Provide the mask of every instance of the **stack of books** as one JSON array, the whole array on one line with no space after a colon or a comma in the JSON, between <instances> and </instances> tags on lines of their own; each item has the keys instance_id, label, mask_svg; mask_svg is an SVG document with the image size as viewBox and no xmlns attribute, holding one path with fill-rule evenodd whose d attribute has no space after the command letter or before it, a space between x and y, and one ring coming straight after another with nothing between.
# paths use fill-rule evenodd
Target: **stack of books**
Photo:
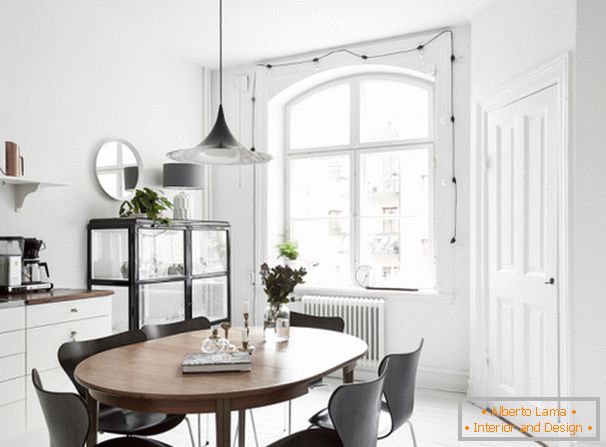
<instances>
[{"instance_id":1,"label":"stack of books","mask_svg":"<svg viewBox=\"0 0 606 447\"><path fill-rule=\"evenodd\" d=\"M187 354L182 364L182 373L188 373L224 372L235 371L251 371L251 355L247 352L235 352L233 353L221 353L217 354L197 353L191 353Z\"/></svg>"}]
</instances>

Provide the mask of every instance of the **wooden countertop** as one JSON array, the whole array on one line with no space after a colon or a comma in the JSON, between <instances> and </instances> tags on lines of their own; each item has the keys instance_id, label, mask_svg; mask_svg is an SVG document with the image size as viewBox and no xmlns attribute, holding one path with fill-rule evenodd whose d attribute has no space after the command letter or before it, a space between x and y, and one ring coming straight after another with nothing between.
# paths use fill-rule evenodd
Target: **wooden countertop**
<instances>
[{"instance_id":1,"label":"wooden countertop","mask_svg":"<svg viewBox=\"0 0 606 447\"><path fill-rule=\"evenodd\" d=\"M32 305L56 302L75 300L108 296L112 295L114 292L110 290L97 290L75 289L58 288L50 291L26 293L20 294L0 295L0 299L7 299L11 302L16 302L20 301L27 305Z\"/></svg>"}]
</instances>

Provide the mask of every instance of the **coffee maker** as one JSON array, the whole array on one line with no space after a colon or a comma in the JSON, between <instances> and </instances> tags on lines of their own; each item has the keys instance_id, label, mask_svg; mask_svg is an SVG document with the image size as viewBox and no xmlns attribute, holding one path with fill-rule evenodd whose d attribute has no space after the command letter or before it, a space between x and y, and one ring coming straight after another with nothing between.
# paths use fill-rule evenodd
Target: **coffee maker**
<instances>
[{"instance_id":1,"label":"coffee maker","mask_svg":"<svg viewBox=\"0 0 606 447\"><path fill-rule=\"evenodd\" d=\"M40 251L46 249L46 245L44 241L34 238L24 238L24 244L22 264L22 286L30 288L27 290L50 290L54 286L48 281L49 277L48 263L40 261Z\"/></svg>"},{"instance_id":2,"label":"coffee maker","mask_svg":"<svg viewBox=\"0 0 606 447\"><path fill-rule=\"evenodd\" d=\"M53 286L49 279L48 263L40 261L40 251L46 248L44 241L34 238L12 237L0 237L0 293L15 294L51 290Z\"/></svg>"}]
</instances>

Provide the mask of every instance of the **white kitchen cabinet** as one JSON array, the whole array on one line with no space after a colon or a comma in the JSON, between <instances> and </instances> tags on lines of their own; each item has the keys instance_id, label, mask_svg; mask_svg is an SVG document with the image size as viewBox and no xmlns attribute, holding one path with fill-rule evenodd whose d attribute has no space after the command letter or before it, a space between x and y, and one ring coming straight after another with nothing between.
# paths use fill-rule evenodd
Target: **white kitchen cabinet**
<instances>
[{"instance_id":1,"label":"white kitchen cabinet","mask_svg":"<svg viewBox=\"0 0 606 447\"><path fill-rule=\"evenodd\" d=\"M0 309L0 444L8 440L16 440L17 445L21 436L25 439L27 432L45 432L45 421L31 379L31 369L39 369L44 387L49 390L75 392L73 385L58 363L57 354L58 349L62 344L71 340L83 340L102 337L111 334L111 296L98 297L20 306Z\"/></svg>"}]
</instances>

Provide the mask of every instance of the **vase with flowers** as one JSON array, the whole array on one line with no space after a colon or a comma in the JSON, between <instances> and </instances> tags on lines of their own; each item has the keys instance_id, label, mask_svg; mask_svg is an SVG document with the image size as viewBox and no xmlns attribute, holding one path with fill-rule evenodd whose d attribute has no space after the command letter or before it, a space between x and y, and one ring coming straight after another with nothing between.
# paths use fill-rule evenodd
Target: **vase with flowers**
<instances>
[{"instance_id":1,"label":"vase with flowers","mask_svg":"<svg viewBox=\"0 0 606 447\"><path fill-rule=\"evenodd\" d=\"M295 261L298 256L298 250L295 242L286 242L278 246L279 254L279 258L283 259L285 263L270 267L265 263L262 264L260 272L264 291L267 296L267 306L264 313L264 330L266 339L270 339L274 338L278 341L283 341L288 340L290 323L290 311L286 305L290 300L292 294L295 288L299 284L304 283L304 278L307 273L305 267L293 268L288 261Z\"/></svg>"}]
</instances>

